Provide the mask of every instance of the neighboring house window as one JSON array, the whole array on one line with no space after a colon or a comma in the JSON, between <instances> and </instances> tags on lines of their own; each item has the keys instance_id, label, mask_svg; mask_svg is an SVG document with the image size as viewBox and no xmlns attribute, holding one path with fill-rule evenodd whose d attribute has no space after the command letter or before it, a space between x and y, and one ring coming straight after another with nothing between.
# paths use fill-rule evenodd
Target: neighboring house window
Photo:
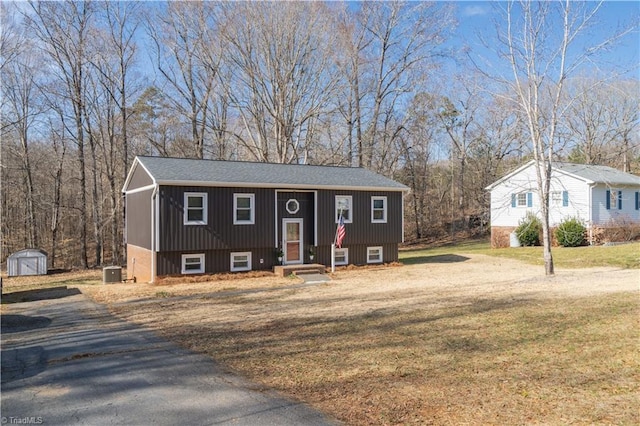
<instances>
[{"instance_id":1,"label":"neighboring house window","mask_svg":"<svg viewBox=\"0 0 640 426\"><path fill-rule=\"evenodd\" d=\"M207 225L207 193L195 193L185 192L184 197L184 225Z\"/></svg>"},{"instance_id":2,"label":"neighboring house window","mask_svg":"<svg viewBox=\"0 0 640 426\"><path fill-rule=\"evenodd\" d=\"M387 197L383 196L372 196L371 199L371 223L387 223Z\"/></svg>"},{"instance_id":3,"label":"neighboring house window","mask_svg":"<svg viewBox=\"0 0 640 426\"><path fill-rule=\"evenodd\" d=\"M376 247L367 247L367 263L382 263L383 261L383 249L380 245Z\"/></svg>"},{"instance_id":4,"label":"neighboring house window","mask_svg":"<svg viewBox=\"0 0 640 426\"><path fill-rule=\"evenodd\" d=\"M609 210L611 209L616 210L622 210L622 190L606 190L606 209Z\"/></svg>"},{"instance_id":5,"label":"neighboring house window","mask_svg":"<svg viewBox=\"0 0 640 426\"><path fill-rule=\"evenodd\" d=\"M335 265L347 265L348 263L348 248L336 248L335 251Z\"/></svg>"},{"instance_id":6,"label":"neighboring house window","mask_svg":"<svg viewBox=\"0 0 640 426\"><path fill-rule=\"evenodd\" d=\"M568 191L555 191L551 193L552 206L557 207L568 207Z\"/></svg>"},{"instance_id":7,"label":"neighboring house window","mask_svg":"<svg viewBox=\"0 0 640 426\"><path fill-rule=\"evenodd\" d=\"M182 255L182 267L181 274L189 274L204 273L205 269L205 254L188 254L186 255Z\"/></svg>"},{"instance_id":8,"label":"neighboring house window","mask_svg":"<svg viewBox=\"0 0 640 426\"><path fill-rule=\"evenodd\" d=\"M341 195L335 195L335 220L338 224L341 213L345 223L352 223L352 196L348 195L349 196Z\"/></svg>"},{"instance_id":9,"label":"neighboring house window","mask_svg":"<svg viewBox=\"0 0 640 426\"><path fill-rule=\"evenodd\" d=\"M230 262L230 270L234 272L241 271L250 271L252 263L251 260L251 252L237 252L231 253Z\"/></svg>"},{"instance_id":10,"label":"neighboring house window","mask_svg":"<svg viewBox=\"0 0 640 426\"><path fill-rule=\"evenodd\" d=\"M524 193L512 194L512 198L511 203L512 207L533 207L533 192L522 192Z\"/></svg>"},{"instance_id":11,"label":"neighboring house window","mask_svg":"<svg viewBox=\"0 0 640 426\"><path fill-rule=\"evenodd\" d=\"M250 194L236 193L234 196L234 224L254 224L254 203L255 199L254 194Z\"/></svg>"}]
</instances>

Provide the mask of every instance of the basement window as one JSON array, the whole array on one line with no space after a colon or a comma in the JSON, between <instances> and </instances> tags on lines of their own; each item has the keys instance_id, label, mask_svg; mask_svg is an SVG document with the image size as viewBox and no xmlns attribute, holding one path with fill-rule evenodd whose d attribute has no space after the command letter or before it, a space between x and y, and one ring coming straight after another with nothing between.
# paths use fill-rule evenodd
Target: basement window
<instances>
[{"instance_id":1,"label":"basement window","mask_svg":"<svg viewBox=\"0 0 640 426\"><path fill-rule=\"evenodd\" d=\"M190 274L205 273L205 254L187 254L182 256L182 263L181 274Z\"/></svg>"},{"instance_id":2,"label":"basement window","mask_svg":"<svg viewBox=\"0 0 640 426\"><path fill-rule=\"evenodd\" d=\"M382 246L378 246L376 247L367 247L367 263L382 263L383 261L383 250Z\"/></svg>"},{"instance_id":3,"label":"basement window","mask_svg":"<svg viewBox=\"0 0 640 426\"><path fill-rule=\"evenodd\" d=\"M249 271L251 270L251 252L235 252L231 254L230 265L230 269L232 272Z\"/></svg>"},{"instance_id":4,"label":"basement window","mask_svg":"<svg viewBox=\"0 0 640 426\"><path fill-rule=\"evenodd\" d=\"M335 265L348 265L348 248L335 248L335 258L334 256Z\"/></svg>"}]
</instances>

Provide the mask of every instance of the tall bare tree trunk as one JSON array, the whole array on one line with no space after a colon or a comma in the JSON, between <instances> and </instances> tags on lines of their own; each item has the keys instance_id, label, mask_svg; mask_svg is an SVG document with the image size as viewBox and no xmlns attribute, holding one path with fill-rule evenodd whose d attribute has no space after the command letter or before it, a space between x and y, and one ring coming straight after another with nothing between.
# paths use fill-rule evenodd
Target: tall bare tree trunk
<instances>
[{"instance_id":1,"label":"tall bare tree trunk","mask_svg":"<svg viewBox=\"0 0 640 426\"><path fill-rule=\"evenodd\" d=\"M543 253L546 275L554 275L554 266L551 245L551 237L549 217L549 193L551 180L552 162L557 154L555 148L558 124L567 109L567 105L562 105L564 86L569 76L583 63L591 60L595 52L608 47L627 30L589 46L581 46L578 53L569 52L579 35L585 33L602 3L591 5L564 0L563 2L550 2L510 1L506 8L507 32L501 39L504 43L507 51L505 57L509 58L514 80L505 81L515 95L515 101L525 118L532 150L536 165L537 191L541 206L541 219L543 230ZM558 28L561 38L547 37L552 28Z\"/></svg>"},{"instance_id":2,"label":"tall bare tree trunk","mask_svg":"<svg viewBox=\"0 0 640 426\"><path fill-rule=\"evenodd\" d=\"M80 190L78 207L79 215L78 219L80 250L79 256L80 267L88 268L88 256L87 227L88 223L86 190L87 190L84 129L85 121L85 73L87 65L86 50L93 5L90 1L78 2L67 0L59 3L49 2L30 2L34 14L25 16L35 35L43 42L46 52L53 61L65 92L61 98L68 100L72 115L74 120L75 132L73 136L77 149L77 164L79 176Z\"/></svg>"}]
</instances>

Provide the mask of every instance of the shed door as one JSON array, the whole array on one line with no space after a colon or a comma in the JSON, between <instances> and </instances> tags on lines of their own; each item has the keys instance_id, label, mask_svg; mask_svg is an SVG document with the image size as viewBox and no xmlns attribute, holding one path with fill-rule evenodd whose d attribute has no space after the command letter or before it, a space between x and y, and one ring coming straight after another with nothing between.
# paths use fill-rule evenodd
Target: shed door
<instances>
[{"instance_id":1,"label":"shed door","mask_svg":"<svg viewBox=\"0 0 640 426\"><path fill-rule=\"evenodd\" d=\"M38 257L26 257L22 258L17 258L17 271L18 275L38 275Z\"/></svg>"}]
</instances>

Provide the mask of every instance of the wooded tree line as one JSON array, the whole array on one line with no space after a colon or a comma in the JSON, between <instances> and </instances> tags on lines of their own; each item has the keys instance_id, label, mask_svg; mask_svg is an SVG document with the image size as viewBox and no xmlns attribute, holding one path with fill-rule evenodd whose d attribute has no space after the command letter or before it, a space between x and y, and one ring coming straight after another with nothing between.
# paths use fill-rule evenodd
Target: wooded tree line
<instances>
[{"instance_id":1,"label":"wooded tree line","mask_svg":"<svg viewBox=\"0 0 640 426\"><path fill-rule=\"evenodd\" d=\"M2 135L1 166L2 227L1 261L14 251L27 247L41 247L49 252L51 268L123 264L124 203L120 192L135 154L288 163L329 164L369 168L404 183L412 189L405 201L407 239L434 238L487 225L488 199L483 188L514 167L532 158L531 129L509 81L496 78L480 65L466 62L466 53L446 43L456 30L453 3L364 2L357 5L315 2L257 3L177 2L166 3L63 1L55 2L2 3L1 73L2 81ZM640 168L638 80L578 73L566 81L558 101L559 123L553 137L554 159L607 165L637 172ZM554 102L547 82L540 82L541 101ZM537 120L548 120L543 111Z\"/></svg>"}]
</instances>

